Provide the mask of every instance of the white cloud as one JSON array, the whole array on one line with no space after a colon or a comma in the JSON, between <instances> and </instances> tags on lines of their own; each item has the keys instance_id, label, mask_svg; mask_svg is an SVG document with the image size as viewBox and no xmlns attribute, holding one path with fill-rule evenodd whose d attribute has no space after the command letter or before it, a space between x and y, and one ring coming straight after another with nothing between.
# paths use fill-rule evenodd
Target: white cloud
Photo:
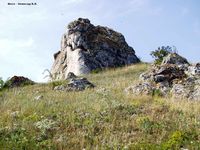
<instances>
[{"instance_id":1,"label":"white cloud","mask_svg":"<svg viewBox=\"0 0 200 150\"><path fill-rule=\"evenodd\" d=\"M3 76L4 80L15 75L20 75L28 77L36 81L44 81L42 73L45 68L44 67L45 60L43 56L37 53L36 49L37 49L36 45L37 45L32 37L30 37L26 39L16 39L18 40L12 39L0 39L0 64L3 64L0 69L0 76Z\"/></svg>"},{"instance_id":2,"label":"white cloud","mask_svg":"<svg viewBox=\"0 0 200 150\"><path fill-rule=\"evenodd\" d=\"M5 38L4 39L0 39L0 58L3 59L4 59L11 54L14 54L16 57L16 55L20 55L28 51L28 50L32 45L33 47L34 41L32 37L27 38L29 39L19 39L17 40Z\"/></svg>"}]
</instances>

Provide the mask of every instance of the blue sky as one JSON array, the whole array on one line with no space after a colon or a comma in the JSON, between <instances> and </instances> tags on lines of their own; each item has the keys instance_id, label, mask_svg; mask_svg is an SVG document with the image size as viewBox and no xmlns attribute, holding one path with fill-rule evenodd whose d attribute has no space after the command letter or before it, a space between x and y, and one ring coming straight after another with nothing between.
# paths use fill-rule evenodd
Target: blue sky
<instances>
[{"instance_id":1,"label":"blue sky","mask_svg":"<svg viewBox=\"0 0 200 150\"><path fill-rule=\"evenodd\" d=\"M0 56L0 75L4 80L15 75L22 75L30 78L35 81L44 81L43 69L50 69L53 62L53 54L60 49L60 45L61 35L65 32L67 24L71 21L80 17L89 18L94 25L100 25L107 26L122 33L129 45L135 49L137 55L144 61L153 61L150 55L150 52L160 46L164 45L175 46L180 54L185 57L191 62L200 62L200 0L134 0L61 0L57 1L51 0L0 0ZM38 6L8 6L7 2L37 2Z\"/></svg>"}]
</instances>

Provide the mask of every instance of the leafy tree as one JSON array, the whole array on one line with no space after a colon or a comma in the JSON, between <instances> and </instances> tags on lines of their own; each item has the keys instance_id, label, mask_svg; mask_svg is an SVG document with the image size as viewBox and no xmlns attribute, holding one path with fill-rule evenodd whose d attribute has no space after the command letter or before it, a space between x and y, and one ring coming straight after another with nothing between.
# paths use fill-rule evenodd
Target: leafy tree
<instances>
[{"instance_id":1,"label":"leafy tree","mask_svg":"<svg viewBox=\"0 0 200 150\"><path fill-rule=\"evenodd\" d=\"M150 53L150 54L154 59L155 57L155 64L159 64L158 65L162 63L160 62L162 62L164 57L168 55L170 53L176 52L175 51L176 48L174 46L173 48L169 46L163 46L161 47L157 47L159 48L155 50Z\"/></svg>"}]
</instances>

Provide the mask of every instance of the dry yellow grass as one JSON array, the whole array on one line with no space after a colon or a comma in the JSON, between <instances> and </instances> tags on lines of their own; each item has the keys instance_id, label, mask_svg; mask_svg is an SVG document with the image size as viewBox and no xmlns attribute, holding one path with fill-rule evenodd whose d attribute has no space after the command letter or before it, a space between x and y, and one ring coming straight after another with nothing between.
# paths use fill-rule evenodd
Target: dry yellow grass
<instances>
[{"instance_id":1,"label":"dry yellow grass","mask_svg":"<svg viewBox=\"0 0 200 150\"><path fill-rule=\"evenodd\" d=\"M93 89L88 89L82 92L65 92L53 91L52 86L56 83L40 84L7 90L0 92L0 149L75 149L154 149L178 149L182 148L195 149L200 149L200 103L183 100L179 101L157 97L128 95L124 92L125 88L137 82L139 74L148 68L148 64L138 64L116 69L110 69L94 74L87 75L88 80L97 86ZM38 96L43 96L40 100L34 99Z\"/></svg>"}]
</instances>

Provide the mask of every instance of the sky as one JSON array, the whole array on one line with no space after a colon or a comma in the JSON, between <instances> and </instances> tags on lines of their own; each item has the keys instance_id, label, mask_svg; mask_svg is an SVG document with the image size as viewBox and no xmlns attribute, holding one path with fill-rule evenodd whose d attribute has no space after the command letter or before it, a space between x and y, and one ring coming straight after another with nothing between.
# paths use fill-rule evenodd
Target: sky
<instances>
[{"instance_id":1,"label":"sky","mask_svg":"<svg viewBox=\"0 0 200 150\"><path fill-rule=\"evenodd\" d=\"M46 68L50 70L53 63L53 54L60 50L61 35L66 32L66 27L68 23L80 17L90 19L91 23L95 25L100 25L109 27L123 34L128 44L136 50L136 55L143 61L152 63L153 59L150 55L150 52L156 49L160 46L175 46L179 54L186 57L191 63L200 62L200 0L194 0L117 0L52 0L0 0L0 76L5 80L15 75L21 75L38 82L42 82L46 81L45 76L43 73ZM17 5L11 6L7 4L13 2L30 2L37 3L37 5L27 6L21 6Z\"/></svg>"}]
</instances>

